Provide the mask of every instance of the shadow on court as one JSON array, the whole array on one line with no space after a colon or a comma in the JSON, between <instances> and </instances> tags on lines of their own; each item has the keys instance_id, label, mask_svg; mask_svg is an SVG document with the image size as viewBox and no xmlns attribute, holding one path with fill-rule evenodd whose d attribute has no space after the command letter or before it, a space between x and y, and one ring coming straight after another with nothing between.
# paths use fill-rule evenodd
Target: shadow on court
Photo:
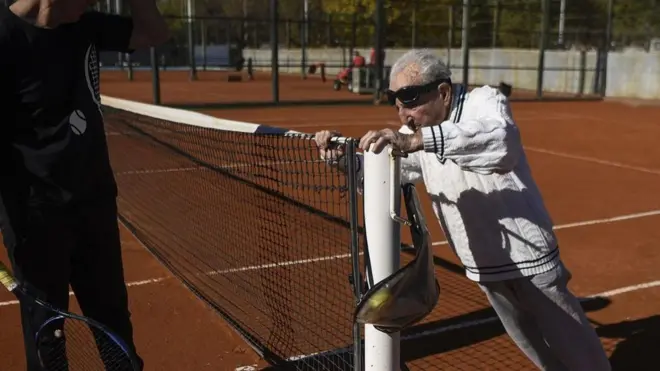
<instances>
[{"instance_id":1,"label":"shadow on court","mask_svg":"<svg viewBox=\"0 0 660 371\"><path fill-rule=\"evenodd\" d=\"M658 369L658 353L660 342L660 315L655 315L650 317L629 321L624 321L614 324L601 326L596 330L601 338L606 338L622 339L611 350L610 362L612 366L613 371L649 371Z\"/></svg>"},{"instance_id":2,"label":"shadow on court","mask_svg":"<svg viewBox=\"0 0 660 371\"><path fill-rule=\"evenodd\" d=\"M434 359L432 369L446 369L450 368L455 370L470 369L470 364L456 364L456 354L463 353L462 349L505 335L505 331L491 306L475 311L418 325L405 330L401 333L401 360L408 366L430 356ZM643 324L637 321L599 327L598 332L601 337L628 338L619 344L611 357L614 371L650 370L647 365L651 365L651 344L660 344L660 315L646 319ZM318 370L321 364L338 364L351 363L353 356L352 352L340 351L331 355L325 354L322 361L314 356L284 367L272 367L264 369L269 371L280 370ZM518 358L523 355L512 341L498 343L498 348L488 352L488 362L492 369L508 369L507 362L513 357ZM457 275L456 279L462 279L465 271L461 266L438 257L434 255L434 262L437 267ZM582 307L587 313L601 310L612 303L608 298L582 299ZM414 251L405 245L402 249L404 254L414 255ZM474 295L482 293L474 283ZM447 353L455 354L451 359L444 360ZM451 282L440 282L441 286L451 284ZM402 371L407 369L402 364ZM471 322L471 326L464 325Z\"/></svg>"},{"instance_id":3,"label":"shadow on court","mask_svg":"<svg viewBox=\"0 0 660 371\"><path fill-rule=\"evenodd\" d=\"M436 355L452 352L457 353L463 348L490 340L506 334L504 329L492 308L488 307L479 310L453 317L415 326L403 332L402 336L405 340L401 343L402 358L405 362L409 362ZM601 310L610 305L611 301L606 298L590 298L582 300L582 307L587 313ZM454 274L464 276L464 269L458 265L435 256L434 261L435 265ZM497 351L502 357L503 362L507 355L521 353L515 345L511 341ZM493 369L498 369L496 359L491 358ZM474 287L474 295L481 294L475 282ZM441 282L441 286L450 284L446 282ZM473 325L468 327L463 324L472 323ZM409 249L404 249L405 253L409 253Z\"/></svg>"}]
</instances>

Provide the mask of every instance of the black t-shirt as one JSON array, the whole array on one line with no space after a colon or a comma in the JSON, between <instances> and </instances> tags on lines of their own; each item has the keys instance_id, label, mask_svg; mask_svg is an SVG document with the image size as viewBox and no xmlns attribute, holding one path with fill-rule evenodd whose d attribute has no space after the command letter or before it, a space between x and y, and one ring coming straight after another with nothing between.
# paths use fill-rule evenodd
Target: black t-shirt
<instances>
[{"instance_id":1,"label":"black t-shirt","mask_svg":"<svg viewBox=\"0 0 660 371\"><path fill-rule=\"evenodd\" d=\"M133 25L130 18L94 12L85 13L76 23L63 25L53 29L38 28L13 14L9 9L1 8L0 13L0 173L0 211L11 219L13 214L31 209L61 208L101 198L116 198L116 185L110 165L100 103L98 51L130 52L129 43Z\"/></svg>"}]
</instances>

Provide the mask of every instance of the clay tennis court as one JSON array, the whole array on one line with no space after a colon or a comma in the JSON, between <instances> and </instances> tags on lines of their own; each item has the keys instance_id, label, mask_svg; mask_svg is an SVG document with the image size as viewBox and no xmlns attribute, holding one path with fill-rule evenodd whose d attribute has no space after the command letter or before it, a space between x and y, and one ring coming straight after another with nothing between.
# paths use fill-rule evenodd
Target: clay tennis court
<instances>
[{"instance_id":1,"label":"clay tennis court","mask_svg":"<svg viewBox=\"0 0 660 371\"><path fill-rule=\"evenodd\" d=\"M563 259L573 276L570 286L581 297L596 297L584 303L588 316L595 324L616 370L654 370L653 345L660 341L660 242L660 196L660 149L656 144L660 131L660 125L655 119L660 113L660 108L608 102L565 102L561 103L513 103L513 112L521 131L529 162L556 225ZM220 317L173 277L127 230L122 228L124 260L138 348L147 365L146 370L233 370L266 367L264 363ZM438 278L442 288L440 303L422 325L403 334L402 356L411 370L534 370L509 340L489 309L485 297L475 284L467 280L433 216L428 200L421 185L419 190L434 243ZM390 107L320 106L209 111L204 113L224 118L289 128L310 133L325 128L339 129L344 135L358 137L368 130L398 125ZM248 84L206 80L192 83L180 78L173 78L162 83L165 103L181 102L194 103L229 96L244 100L251 99L256 92ZM11 295L3 292L0 296L1 345L3 349L3 370L24 370L18 308ZM150 83L142 80L131 82L103 76L102 90L105 95L150 102ZM282 78L281 96L304 97L310 94L351 94L331 91L330 84L319 87L310 82L289 84ZM264 99L268 99L270 89L259 88ZM347 283L345 277L336 277L337 282Z\"/></svg>"},{"instance_id":2,"label":"clay tennis court","mask_svg":"<svg viewBox=\"0 0 660 371\"><path fill-rule=\"evenodd\" d=\"M160 72L161 84L161 98L163 104L188 105L234 103L263 103L272 102L272 78L270 72L255 71L253 80L248 80L247 71L208 71L198 70L197 75L198 80L194 84L190 84L190 72L180 70L166 70ZM299 74L279 74L280 85L280 101L344 101L351 102L368 101L372 99L372 95L358 95L349 93L345 88L339 91L333 91L332 85L335 75L327 75L325 83L323 83L319 72L309 75L304 81ZM127 88L131 90L130 97L149 103L153 102L151 72L136 70L133 76L134 82L127 81L128 71L104 71L102 75L104 94L123 97ZM238 75L243 79L239 82L228 82L229 75Z\"/></svg>"}]
</instances>

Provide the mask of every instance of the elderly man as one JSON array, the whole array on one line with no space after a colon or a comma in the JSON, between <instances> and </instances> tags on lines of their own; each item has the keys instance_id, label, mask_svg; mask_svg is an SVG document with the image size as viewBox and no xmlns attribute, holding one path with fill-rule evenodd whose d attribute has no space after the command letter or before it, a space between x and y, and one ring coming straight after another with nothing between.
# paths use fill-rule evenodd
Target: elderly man
<instances>
[{"instance_id":1,"label":"elderly man","mask_svg":"<svg viewBox=\"0 0 660 371\"><path fill-rule=\"evenodd\" d=\"M524 353L542 370L603 371L610 370L609 362L600 342L576 298L566 287L571 275L561 261L552 222L539 191L532 177L522 146L519 132L512 118L507 98L497 90L487 86L477 88L468 93L464 87L452 84L448 67L431 52L426 50L412 50L401 57L391 68L389 102L396 108L403 127L398 131L386 129L367 132L361 139L359 147L379 154L388 144L410 155L401 161L402 182L423 181L432 199L434 210L449 241L465 268L468 278L477 282L488 298L508 333ZM315 138L321 152L331 164L344 167L343 147L332 146L330 139L341 134L334 131L320 131Z\"/></svg>"}]
</instances>

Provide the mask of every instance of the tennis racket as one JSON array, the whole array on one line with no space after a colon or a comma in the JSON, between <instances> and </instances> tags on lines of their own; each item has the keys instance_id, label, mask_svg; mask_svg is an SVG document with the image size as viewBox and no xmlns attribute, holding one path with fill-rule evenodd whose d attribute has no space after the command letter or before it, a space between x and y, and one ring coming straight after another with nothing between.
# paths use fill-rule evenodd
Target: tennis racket
<instances>
[{"instance_id":1,"label":"tennis racket","mask_svg":"<svg viewBox=\"0 0 660 371\"><path fill-rule=\"evenodd\" d=\"M105 326L89 318L61 311L32 295L21 285L15 279L4 264L0 261L0 283L22 301L28 301L47 310L48 318L36 333L36 340L38 357L42 367L46 371L139 371L138 361L136 356L122 339Z\"/></svg>"},{"instance_id":2,"label":"tennis racket","mask_svg":"<svg viewBox=\"0 0 660 371\"><path fill-rule=\"evenodd\" d=\"M94 44L91 44L88 48L85 57L85 74L87 85L93 101L97 106L99 112L102 118L103 116L103 112L101 106L100 83L100 77L98 57L96 48Z\"/></svg>"}]
</instances>

